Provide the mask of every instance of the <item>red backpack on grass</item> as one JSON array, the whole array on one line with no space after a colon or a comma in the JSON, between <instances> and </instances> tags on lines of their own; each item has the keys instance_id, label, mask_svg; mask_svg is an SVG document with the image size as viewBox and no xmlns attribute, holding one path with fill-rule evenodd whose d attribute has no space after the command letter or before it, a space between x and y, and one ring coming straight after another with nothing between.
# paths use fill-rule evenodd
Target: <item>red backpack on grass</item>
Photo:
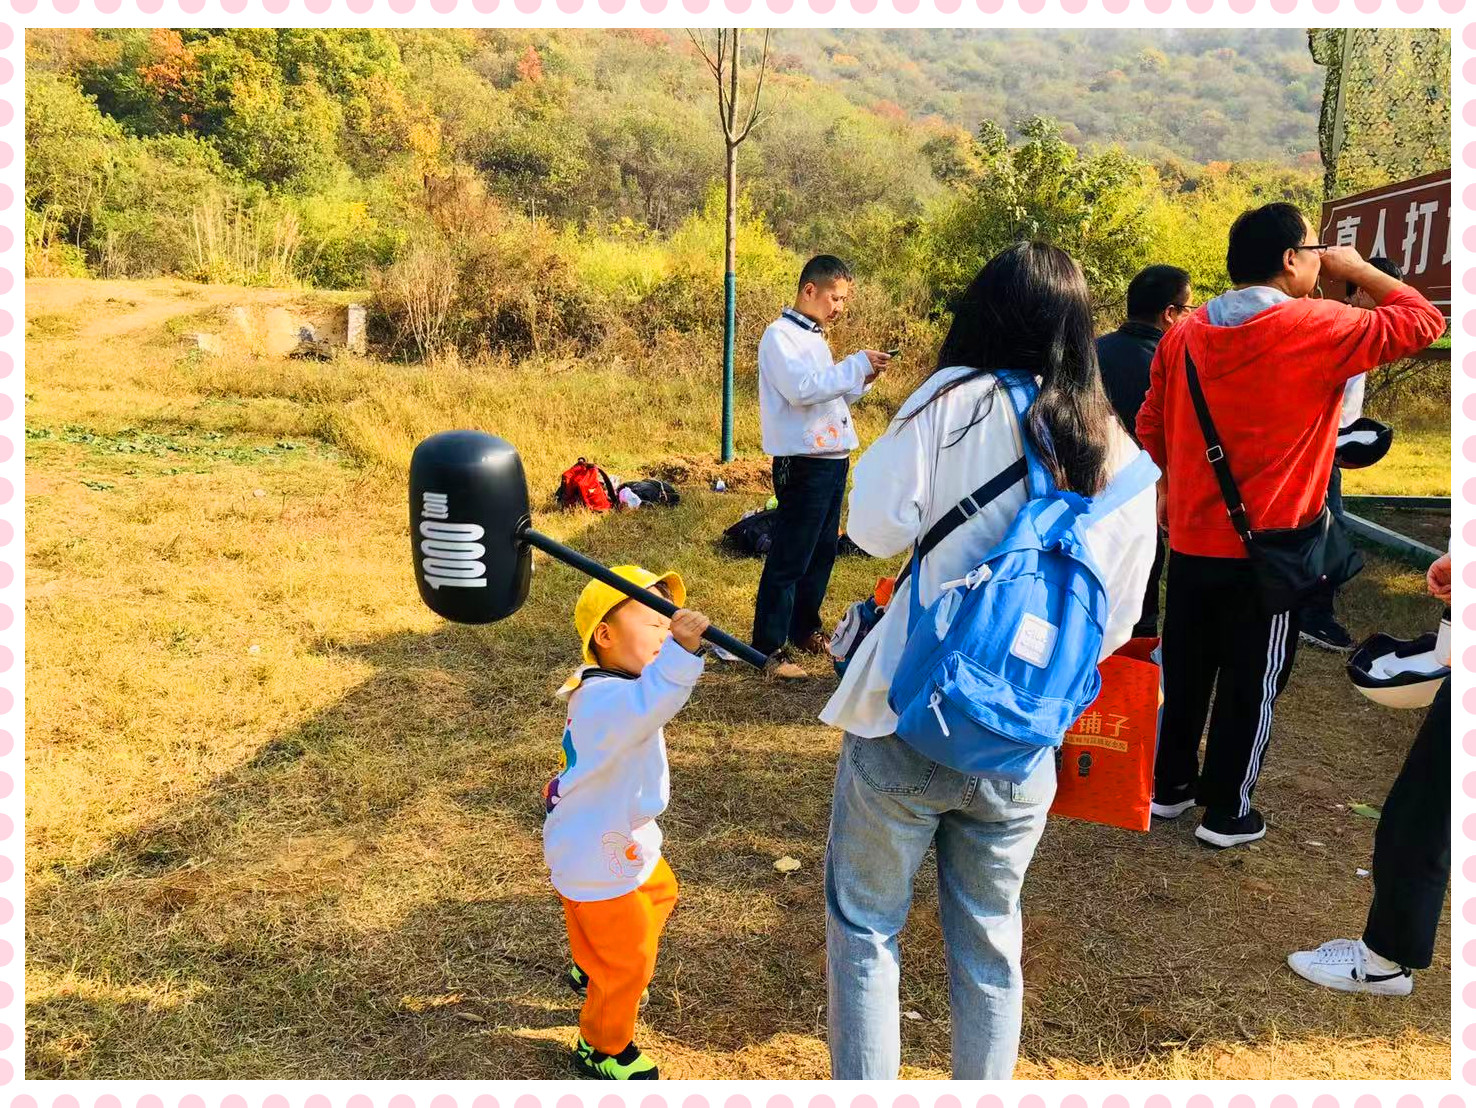
<instances>
[{"instance_id":1,"label":"red backpack on grass","mask_svg":"<svg viewBox=\"0 0 1476 1108\"><path fill-rule=\"evenodd\" d=\"M560 506L566 509L582 507L592 511L609 511L616 503L616 491L610 478L601 468L582 457L562 474L557 496Z\"/></svg>"}]
</instances>

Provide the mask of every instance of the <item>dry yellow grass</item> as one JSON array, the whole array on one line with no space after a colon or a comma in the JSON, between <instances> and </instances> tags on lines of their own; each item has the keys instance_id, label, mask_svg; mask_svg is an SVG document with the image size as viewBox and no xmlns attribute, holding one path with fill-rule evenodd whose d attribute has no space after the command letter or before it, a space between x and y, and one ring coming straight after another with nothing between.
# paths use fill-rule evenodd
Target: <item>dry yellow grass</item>
<instances>
[{"instance_id":1,"label":"dry yellow grass","mask_svg":"<svg viewBox=\"0 0 1476 1108\"><path fill-rule=\"evenodd\" d=\"M576 657L568 622L577 576L540 558L529 603L516 618L483 630L445 624L420 607L409 572L403 465L421 436L453 425L493 428L519 444L537 499L579 453L626 475L709 454L717 433L713 367L680 338L625 363L411 368L364 362L252 362L185 357L179 317L274 294L175 283L28 282L27 1075L31 1077L563 1077L577 1008L559 980L566 954L560 915L541 866L539 787L556 766L559 709L547 699ZM1259 795L1275 827L1259 850L1219 856L1196 849L1185 826L1143 836L1054 821L1027 884L1028 984L1021 1077L1448 1077L1450 1062L1449 938L1411 999L1397 1003L1325 993L1293 979L1282 963L1288 949L1358 929L1373 826L1335 805L1382 798L1416 722L1355 699L1332 659L1311 655L1298 662ZM713 673L670 731L674 801L664 823L682 890L640 1036L672 1077L824 1077L821 864L837 737L814 720L830 682L781 691L726 668ZM717 494L688 483L680 509L603 518L543 515L541 525L598 556L680 567L698 605L743 634L760 565L717 552L720 530L767 493ZM947 1007L932 878L925 870L904 945L905 1075L943 1077L948 1057ZM1433 615L1414 571L1379 561L1348 591L1353 630L1421 628ZM847 558L837 572L832 608L867 588L877 564ZM863 434L875 434L903 383L863 408ZM757 453L752 397L740 404L740 447ZM803 864L786 877L771 866L784 853Z\"/></svg>"},{"instance_id":2,"label":"dry yellow grass","mask_svg":"<svg viewBox=\"0 0 1476 1108\"><path fill-rule=\"evenodd\" d=\"M1443 425L1417 426L1397 425L1394 441L1387 456L1377 466L1347 472L1344 481L1344 494L1435 496L1449 496L1451 492L1451 435L1448 423Z\"/></svg>"}]
</instances>

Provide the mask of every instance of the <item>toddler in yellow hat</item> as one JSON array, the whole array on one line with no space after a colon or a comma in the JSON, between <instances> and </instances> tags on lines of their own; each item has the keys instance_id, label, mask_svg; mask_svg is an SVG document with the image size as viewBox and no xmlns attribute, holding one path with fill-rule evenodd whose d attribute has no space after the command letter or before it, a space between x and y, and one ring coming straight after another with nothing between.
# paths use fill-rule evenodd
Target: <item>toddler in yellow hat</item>
<instances>
[{"instance_id":1,"label":"toddler in yellow hat","mask_svg":"<svg viewBox=\"0 0 1476 1108\"><path fill-rule=\"evenodd\" d=\"M634 565L613 568L620 577L665 596L680 608L670 620L603 583L592 580L576 603L574 621L585 661L559 692L568 698L560 774L545 787L544 853L554 887L562 899L573 961L568 980L585 997L574 1061L589 1076L610 1079L656 1079L658 1068L633 1042L638 1006L653 975L659 938L677 898L676 878L661 855L662 833L656 822L669 800L669 773L662 727L683 708L704 668L705 647L700 640L710 621L701 613L685 609L686 588L677 573L657 575Z\"/></svg>"}]
</instances>

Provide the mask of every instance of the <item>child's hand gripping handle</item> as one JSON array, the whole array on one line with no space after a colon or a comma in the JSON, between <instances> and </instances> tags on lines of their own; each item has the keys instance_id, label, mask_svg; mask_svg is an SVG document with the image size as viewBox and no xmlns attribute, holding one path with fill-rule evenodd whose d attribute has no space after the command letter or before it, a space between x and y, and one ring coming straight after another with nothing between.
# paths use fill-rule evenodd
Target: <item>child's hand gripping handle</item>
<instances>
[{"instance_id":1,"label":"child's hand gripping handle","mask_svg":"<svg viewBox=\"0 0 1476 1108\"><path fill-rule=\"evenodd\" d=\"M664 597L620 577L601 564L527 527L520 536L531 545L600 581L669 618L677 612L677 607ZM701 637L708 642L762 670L768 660L757 650L715 627L709 626Z\"/></svg>"}]
</instances>

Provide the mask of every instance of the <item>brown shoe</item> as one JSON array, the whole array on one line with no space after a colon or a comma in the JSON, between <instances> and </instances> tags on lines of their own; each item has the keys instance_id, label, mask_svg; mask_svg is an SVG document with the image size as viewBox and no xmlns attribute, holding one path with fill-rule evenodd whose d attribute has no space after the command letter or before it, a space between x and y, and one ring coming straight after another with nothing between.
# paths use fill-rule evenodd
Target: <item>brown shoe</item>
<instances>
[{"instance_id":1,"label":"brown shoe","mask_svg":"<svg viewBox=\"0 0 1476 1108\"><path fill-rule=\"evenodd\" d=\"M817 629L802 641L794 643L795 648L807 654L820 656L828 654L828 645L829 641L822 631Z\"/></svg>"},{"instance_id":2,"label":"brown shoe","mask_svg":"<svg viewBox=\"0 0 1476 1108\"><path fill-rule=\"evenodd\" d=\"M806 680L810 677L802 668L795 663L785 650L779 650L769 657L764 669L764 675L770 678L786 681L795 681Z\"/></svg>"}]
</instances>

